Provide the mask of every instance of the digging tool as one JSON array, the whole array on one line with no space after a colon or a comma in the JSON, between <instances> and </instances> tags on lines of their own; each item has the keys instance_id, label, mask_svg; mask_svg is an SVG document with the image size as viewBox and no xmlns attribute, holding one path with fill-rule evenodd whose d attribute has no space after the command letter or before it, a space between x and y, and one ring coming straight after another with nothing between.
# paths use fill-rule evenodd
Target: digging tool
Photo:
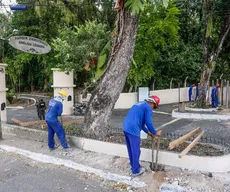
<instances>
[{"instance_id":1,"label":"digging tool","mask_svg":"<svg viewBox=\"0 0 230 192\"><path fill-rule=\"evenodd\" d=\"M154 170L154 152L155 144L155 140L153 136L152 138L152 160L151 169Z\"/></svg>"},{"instance_id":2,"label":"digging tool","mask_svg":"<svg viewBox=\"0 0 230 192\"><path fill-rule=\"evenodd\" d=\"M158 130L157 138L158 136L157 145L156 160L156 164L158 163L158 157L160 142L160 136L162 132L162 130ZM155 140L153 136L152 138L152 162L151 169L154 170L154 158L155 160L154 154L155 144ZM156 169L156 165L155 164L155 166Z\"/></svg>"},{"instance_id":3,"label":"digging tool","mask_svg":"<svg viewBox=\"0 0 230 192\"><path fill-rule=\"evenodd\" d=\"M158 162L158 157L160 145L160 138L162 131L161 129L159 132L158 130L158 133L157 138L158 136L157 141L157 147L156 156L155 169L157 172Z\"/></svg>"}]
</instances>

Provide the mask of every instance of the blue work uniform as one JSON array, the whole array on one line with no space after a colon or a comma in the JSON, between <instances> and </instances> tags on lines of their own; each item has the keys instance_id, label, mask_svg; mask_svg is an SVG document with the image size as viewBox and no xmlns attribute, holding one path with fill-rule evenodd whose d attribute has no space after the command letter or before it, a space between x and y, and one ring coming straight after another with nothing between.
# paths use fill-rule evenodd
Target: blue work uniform
<instances>
[{"instance_id":1,"label":"blue work uniform","mask_svg":"<svg viewBox=\"0 0 230 192\"><path fill-rule=\"evenodd\" d=\"M50 149L54 149L55 145L54 136L55 132L63 148L68 148L68 145L66 141L66 137L64 129L62 125L58 120L58 116L62 116L61 115L63 111L63 105L60 98L59 100L58 96L57 98L51 99L49 102L48 110L45 117L48 128L48 145Z\"/></svg>"},{"instance_id":2,"label":"blue work uniform","mask_svg":"<svg viewBox=\"0 0 230 192\"><path fill-rule=\"evenodd\" d=\"M192 96L193 87L192 84L189 88L188 95L189 99L189 102L191 102Z\"/></svg>"},{"instance_id":3,"label":"blue work uniform","mask_svg":"<svg viewBox=\"0 0 230 192\"><path fill-rule=\"evenodd\" d=\"M211 94L211 103L212 107L218 107L218 102L219 104L218 100L218 96L217 92L218 94L217 89L215 85L212 89Z\"/></svg>"},{"instance_id":4,"label":"blue work uniform","mask_svg":"<svg viewBox=\"0 0 230 192\"><path fill-rule=\"evenodd\" d=\"M140 166L139 162L140 154L140 134L141 130L142 130L147 133L148 133L149 130L152 134L156 134L156 131L152 122L152 109L148 103L148 102L144 101L136 104L132 106L132 107L129 111L123 123L123 131L125 136L128 153L130 162L131 169L133 174L136 174L140 172Z\"/></svg>"}]
</instances>

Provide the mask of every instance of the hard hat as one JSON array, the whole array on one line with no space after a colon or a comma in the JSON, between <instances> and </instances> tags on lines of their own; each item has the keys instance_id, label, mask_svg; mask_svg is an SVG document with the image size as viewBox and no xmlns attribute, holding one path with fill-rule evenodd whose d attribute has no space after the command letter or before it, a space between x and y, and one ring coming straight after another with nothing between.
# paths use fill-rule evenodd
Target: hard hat
<instances>
[{"instance_id":1,"label":"hard hat","mask_svg":"<svg viewBox=\"0 0 230 192\"><path fill-rule=\"evenodd\" d=\"M160 102L160 98L159 97L154 95L155 96L151 96L146 100L148 101L156 104L156 106L158 106Z\"/></svg>"},{"instance_id":2,"label":"hard hat","mask_svg":"<svg viewBox=\"0 0 230 192\"><path fill-rule=\"evenodd\" d=\"M217 87L221 86L217 83L216 86Z\"/></svg>"},{"instance_id":3,"label":"hard hat","mask_svg":"<svg viewBox=\"0 0 230 192\"><path fill-rule=\"evenodd\" d=\"M67 95L68 94L64 91L59 91L58 94L63 95L65 98Z\"/></svg>"}]
</instances>

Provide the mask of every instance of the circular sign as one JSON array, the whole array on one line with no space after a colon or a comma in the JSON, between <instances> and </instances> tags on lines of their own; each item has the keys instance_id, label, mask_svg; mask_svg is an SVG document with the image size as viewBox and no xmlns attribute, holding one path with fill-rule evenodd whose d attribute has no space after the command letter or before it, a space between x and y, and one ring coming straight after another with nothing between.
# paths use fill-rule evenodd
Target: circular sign
<instances>
[{"instance_id":1,"label":"circular sign","mask_svg":"<svg viewBox=\"0 0 230 192\"><path fill-rule=\"evenodd\" d=\"M9 38L9 44L13 47L17 49L28 53L35 54L46 54L46 53L50 52L51 48L49 44L37 38L36 38L29 36L13 36Z\"/></svg>"}]
</instances>

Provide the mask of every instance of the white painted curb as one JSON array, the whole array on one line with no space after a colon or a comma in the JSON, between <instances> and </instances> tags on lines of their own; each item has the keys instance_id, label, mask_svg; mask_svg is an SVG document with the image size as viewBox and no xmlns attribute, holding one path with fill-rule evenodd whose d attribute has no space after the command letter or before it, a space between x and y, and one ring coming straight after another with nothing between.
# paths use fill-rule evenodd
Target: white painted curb
<instances>
[{"instance_id":1,"label":"white painted curb","mask_svg":"<svg viewBox=\"0 0 230 192\"><path fill-rule=\"evenodd\" d=\"M172 117L177 118L193 119L204 120L230 120L230 115L224 115L208 114L204 114L188 113L178 112L178 109L174 109L172 112Z\"/></svg>"},{"instance_id":2,"label":"white painted curb","mask_svg":"<svg viewBox=\"0 0 230 192\"><path fill-rule=\"evenodd\" d=\"M70 160L66 160L59 158L38 153L31 152L27 150L25 150L18 148L5 145L0 145L0 149L4 150L8 152L11 152L22 155L28 158L44 163L48 163L58 165L60 165L84 172L94 174L105 179L106 180L110 180L125 184L130 185L136 188L145 187L146 185L145 183L141 181L140 182L138 178L133 178L112 173L103 171L104 170L96 169L91 167L76 163Z\"/></svg>"},{"instance_id":3,"label":"white painted curb","mask_svg":"<svg viewBox=\"0 0 230 192\"><path fill-rule=\"evenodd\" d=\"M185 107L185 110L190 111L195 111L200 112L198 111L204 112L208 112L217 111L217 109L215 108L204 109L194 108Z\"/></svg>"},{"instance_id":4,"label":"white painted curb","mask_svg":"<svg viewBox=\"0 0 230 192\"><path fill-rule=\"evenodd\" d=\"M209 172L230 172L230 155L226 155L213 157L204 157L191 155L187 155L182 158L177 157L179 154L171 152L163 151L159 151L159 158L158 160L159 164L167 165L175 167L183 168L191 170L195 170ZM81 149L116 156L124 157L128 158L127 149L125 145L99 141L90 139L76 137L72 136L68 136L68 139L74 147L77 147ZM18 126L4 124L2 125L3 133L3 138L5 133L6 134L24 138L27 139L43 141L43 142L47 140L47 132L45 131L31 129L25 128ZM148 162L152 162L152 149L141 148L141 155L140 160Z\"/></svg>"},{"instance_id":5,"label":"white painted curb","mask_svg":"<svg viewBox=\"0 0 230 192\"><path fill-rule=\"evenodd\" d=\"M20 106L8 106L5 108L10 109L24 109L24 107Z\"/></svg>"}]
</instances>

